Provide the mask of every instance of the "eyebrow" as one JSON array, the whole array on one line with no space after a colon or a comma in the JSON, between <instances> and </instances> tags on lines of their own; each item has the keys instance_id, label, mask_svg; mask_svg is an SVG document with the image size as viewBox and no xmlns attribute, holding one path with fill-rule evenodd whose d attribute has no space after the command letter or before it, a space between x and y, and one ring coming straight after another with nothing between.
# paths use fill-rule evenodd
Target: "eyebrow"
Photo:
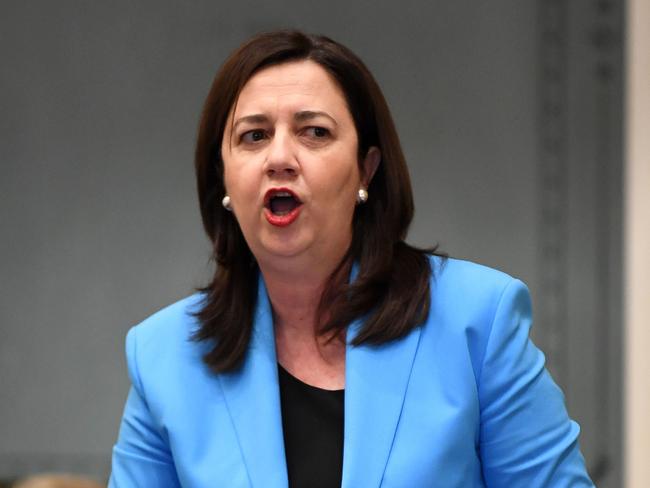
<instances>
[{"instance_id":1,"label":"eyebrow","mask_svg":"<svg viewBox=\"0 0 650 488\"><path fill-rule=\"evenodd\" d=\"M308 111L301 111L294 114L294 120L298 122L302 122L314 119L322 116L327 118L331 120L334 125L337 126L336 120L331 116L327 113L322 111L312 111L306 110Z\"/></svg>"},{"instance_id":2,"label":"eyebrow","mask_svg":"<svg viewBox=\"0 0 650 488\"><path fill-rule=\"evenodd\" d=\"M325 117L332 121L335 126L338 126L335 119L327 113L322 111L303 110L295 113L293 118L297 122L305 122L320 117ZM236 121L233 126L233 132L241 123L261 124L266 123L270 120L265 114L253 114L251 115L243 116Z\"/></svg>"},{"instance_id":3,"label":"eyebrow","mask_svg":"<svg viewBox=\"0 0 650 488\"><path fill-rule=\"evenodd\" d=\"M269 120L267 116L262 114L254 114L252 115L244 116L240 118L234 123L233 128L233 133L237 126L247 122L253 124L260 124L265 123Z\"/></svg>"}]
</instances>

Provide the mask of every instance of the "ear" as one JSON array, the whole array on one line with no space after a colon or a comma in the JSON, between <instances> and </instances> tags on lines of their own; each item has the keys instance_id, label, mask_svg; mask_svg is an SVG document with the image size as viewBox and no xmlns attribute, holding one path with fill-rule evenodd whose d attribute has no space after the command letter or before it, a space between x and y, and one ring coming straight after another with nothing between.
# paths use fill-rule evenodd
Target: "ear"
<instances>
[{"instance_id":1,"label":"ear","mask_svg":"<svg viewBox=\"0 0 650 488\"><path fill-rule=\"evenodd\" d=\"M369 149L366 155L362 164L362 169L361 182L364 188L368 188L373 177L379 165L381 158L381 153L378 147L372 145Z\"/></svg>"}]
</instances>

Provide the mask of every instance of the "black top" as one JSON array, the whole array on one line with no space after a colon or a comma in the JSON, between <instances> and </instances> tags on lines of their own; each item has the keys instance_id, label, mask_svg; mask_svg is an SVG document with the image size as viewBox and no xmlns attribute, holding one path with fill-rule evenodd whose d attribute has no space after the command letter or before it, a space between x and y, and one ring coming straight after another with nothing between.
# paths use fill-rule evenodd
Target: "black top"
<instances>
[{"instance_id":1,"label":"black top","mask_svg":"<svg viewBox=\"0 0 650 488\"><path fill-rule=\"evenodd\" d=\"M341 487L343 452L344 414L344 390L326 390L303 383L278 365L283 430L289 487L294 488L337 488Z\"/></svg>"}]
</instances>

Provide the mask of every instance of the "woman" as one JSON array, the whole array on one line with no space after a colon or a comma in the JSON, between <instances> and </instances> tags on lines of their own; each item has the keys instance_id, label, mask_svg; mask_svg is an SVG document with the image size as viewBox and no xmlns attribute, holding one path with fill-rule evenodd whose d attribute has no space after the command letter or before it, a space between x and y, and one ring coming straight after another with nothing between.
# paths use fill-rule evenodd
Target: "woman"
<instances>
[{"instance_id":1,"label":"woman","mask_svg":"<svg viewBox=\"0 0 650 488\"><path fill-rule=\"evenodd\" d=\"M159 312L128 332L127 357L132 384L114 454L110 486L342 487L506 487L591 486L577 444L578 426L567 417L562 396L544 368L542 355L529 340L530 304L526 286L507 275L475 264L445 258L408 246L404 241L414 208L406 165L386 103L371 74L352 52L327 38L292 32L275 32L254 37L232 54L219 71L204 106L195 155L202 220L214 247L215 277L206 289Z\"/></svg>"}]
</instances>

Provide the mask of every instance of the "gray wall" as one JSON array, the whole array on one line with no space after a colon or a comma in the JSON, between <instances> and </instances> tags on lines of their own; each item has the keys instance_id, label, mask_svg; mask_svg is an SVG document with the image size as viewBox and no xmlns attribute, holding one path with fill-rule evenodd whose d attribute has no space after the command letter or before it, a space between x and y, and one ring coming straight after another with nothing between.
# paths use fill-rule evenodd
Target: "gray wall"
<instances>
[{"instance_id":1,"label":"gray wall","mask_svg":"<svg viewBox=\"0 0 650 488\"><path fill-rule=\"evenodd\" d=\"M122 2L4 2L0 8L0 229L0 477L61 468L105 477L128 385L123 357L123 339L127 328L162 306L190 293L208 275L208 246L201 229L193 183L192 152L200 108L214 73L229 51L254 32L281 27L296 27L329 35L354 49L374 72L390 104L412 172L417 210L410 240L423 246L438 242L450 254L498 267L528 282L539 314L534 337L548 354L550 368L565 390L570 411L583 424L583 450L600 486L619 486L621 405L617 402L620 379L620 228L620 7L608 2L558 1L357 2L335 6L330 2L276 2L271 5L247 0L235 2Z\"/></svg>"}]
</instances>

